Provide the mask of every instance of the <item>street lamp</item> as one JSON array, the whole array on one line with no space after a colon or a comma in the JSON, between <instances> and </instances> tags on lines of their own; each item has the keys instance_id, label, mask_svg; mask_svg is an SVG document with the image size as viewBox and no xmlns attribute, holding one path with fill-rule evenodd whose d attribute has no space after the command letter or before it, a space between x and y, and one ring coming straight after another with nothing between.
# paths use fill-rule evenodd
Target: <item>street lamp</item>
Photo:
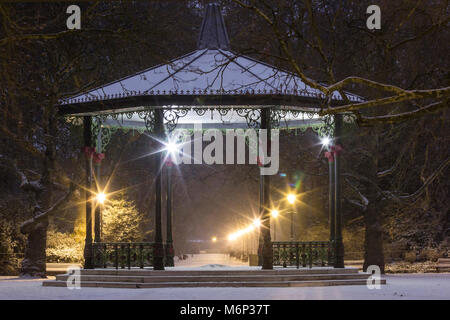
<instances>
[{"instance_id":1,"label":"street lamp","mask_svg":"<svg viewBox=\"0 0 450 320\"><path fill-rule=\"evenodd\" d=\"M169 141L166 145L166 148L165 148L170 155L171 155L175 154L178 150L178 145L174 143Z\"/></svg>"},{"instance_id":2,"label":"street lamp","mask_svg":"<svg viewBox=\"0 0 450 320\"><path fill-rule=\"evenodd\" d=\"M330 138L326 136L326 137L321 138L321 144L324 146L322 147L326 147L328 148L331 143L331 139Z\"/></svg>"},{"instance_id":3,"label":"street lamp","mask_svg":"<svg viewBox=\"0 0 450 320\"><path fill-rule=\"evenodd\" d=\"M279 211L275 209L271 211L271 215L273 218L277 218L279 215Z\"/></svg>"},{"instance_id":4,"label":"street lamp","mask_svg":"<svg viewBox=\"0 0 450 320\"><path fill-rule=\"evenodd\" d=\"M97 203L95 207L95 211L94 220L95 218L94 230L95 236L94 241L97 242L101 242L102 226L103 222L102 215L102 207L106 200L107 200L107 196L104 192L100 192L96 194L95 199Z\"/></svg>"},{"instance_id":5,"label":"street lamp","mask_svg":"<svg viewBox=\"0 0 450 320\"><path fill-rule=\"evenodd\" d=\"M214 244L217 240L217 238L216 237L212 237L212 239L211 239Z\"/></svg>"},{"instance_id":6,"label":"street lamp","mask_svg":"<svg viewBox=\"0 0 450 320\"><path fill-rule=\"evenodd\" d=\"M290 225L291 229L290 236L290 240L293 241L294 239L294 221L293 223L294 206L290 211ZM293 206L295 203L296 199L296 195L291 193L287 195L287 201Z\"/></svg>"},{"instance_id":7,"label":"street lamp","mask_svg":"<svg viewBox=\"0 0 450 320\"><path fill-rule=\"evenodd\" d=\"M279 211L277 209L273 209L271 212L271 217L275 219L274 222L274 226L273 230L274 236L274 241L276 241L276 229L277 225L276 224L276 220L279 215Z\"/></svg>"},{"instance_id":8,"label":"street lamp","mask_svg":"<svg viewBox=\"0 0 450 320\"><path fill-rule=\"evenodd\" d=\"M104 203L106 199L106 194L102 192L101 192L97 194L96 197L97 202L101 204L105 204Z\"/></svg>"},{"instance_id":9,"label":"street lamp","mask_svg":"<svg viewBox=\"0 0 450 320\"><path fill-rule=\"evenodd\" d=\"M291 193L292 194L288 194L287 199L290 204L294 204L296 200L296 196L295 195Z\"/></svg>"}]
</instances>

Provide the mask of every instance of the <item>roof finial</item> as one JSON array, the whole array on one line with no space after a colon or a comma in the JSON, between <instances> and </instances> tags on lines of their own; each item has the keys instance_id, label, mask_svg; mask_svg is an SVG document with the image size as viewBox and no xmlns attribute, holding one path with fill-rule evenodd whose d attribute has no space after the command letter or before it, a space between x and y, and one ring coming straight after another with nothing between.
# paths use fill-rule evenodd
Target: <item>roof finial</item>
<instances>
[{"instance_id":1,"label":"roof finial","mask_svg":"<svg viewBox=\"0 0 450 320\"><path fill-rule=\"evenodd\" d=\"M206 5L206 9L201 28L198 43L198 49L219 49L230 50L230 44L223 17L221 12L220 7L217 3L213 2Z\"/></svg>"}]
</instances>

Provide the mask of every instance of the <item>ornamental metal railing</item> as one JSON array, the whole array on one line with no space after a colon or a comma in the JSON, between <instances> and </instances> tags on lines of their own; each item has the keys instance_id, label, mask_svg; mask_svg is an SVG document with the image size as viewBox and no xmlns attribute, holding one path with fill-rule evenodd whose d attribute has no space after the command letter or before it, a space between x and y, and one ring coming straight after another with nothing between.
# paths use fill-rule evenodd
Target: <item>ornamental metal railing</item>
<instances>
[{"instance_id":1,"label":"ornamental metal railing","mask_svg":"<svg viewBox=\"0 0 450 320\"><path fill-rule=\"evenodd\" d=\"M116 243L100 242L92 244L93 252L94 268L111 268L122 269L126 268L131 269L131 267L137 267L141 268L153 266L153 262L154 242L124 243Z\"/></svg>"},{"instance_id":2,"label":"ornamental metal railing","mask_svg":"<svg viewBox=\"0 0 450 320\"><path fill-rule=\"evenodd\" d=\"M329 241L287 241L285 242L272 242L273 256L273 264L285 267L290 266L296 266L298 269L300 266L312 268L314 266L327 266L332 264L332 247Z\"/></svg>"}]
</instances>

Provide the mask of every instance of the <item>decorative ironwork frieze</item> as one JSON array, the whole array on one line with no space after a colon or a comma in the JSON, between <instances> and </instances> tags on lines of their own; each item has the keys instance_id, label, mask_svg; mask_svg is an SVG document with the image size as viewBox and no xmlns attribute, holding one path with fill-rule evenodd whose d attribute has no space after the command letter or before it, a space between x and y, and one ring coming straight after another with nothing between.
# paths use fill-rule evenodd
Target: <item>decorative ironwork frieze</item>
<instances>
[{"instance_id":1,"label":"decorative ironwork frieze","mask_svg":"<svg viewBox=\"0 0 450 320\"><path fill-rule=\"evenodd\" d=\"M154 132L155 128L155 110L153 109L146 109L148 110L138 111L137 113L139 118L143 119L144 121L145 126L148 132Z\"/></svg>"},{"instance_id":2,"label":"decorative ironwork frieze","mask_svg":"<svg viewBox=\"0 0 450 320\"><path fill-rule=\"evenodd\" d=\"M259 128L260 126L261 113L260 109L246 109L242 108L244 109L235 109L237 114L242 117L246 119L246 122L249 128Z\"/></svg>"},{"instance_id":3,"label":"decorative ironwork frieze","mask_svg":"<svg viewBox=\"0 0 450 320\"><path fill-rule=\"evenodd\" d=\"M209 109L203 108L193 108L193 109L199 117L200 116L204 116L206 112Z\"/></svg>"},{"instance_id":4,"label":"decorative ironwork frieze","mask_svg":"<svg viewBox=\"0 0 450 320\"><path fill-rule=\"evenodd\" d=\"M102 136L102 146L105 147L110 142L112 134L119 129L125 132L132 130L141 133L145 131L153 132L155 123L155 110L150 108L146 110L116 113L102 113L93 117L97 120L93 122L93 133L96 137L98 130L101 130ZM277 128L304 132L309 128L322 137L324 136L333 137L334 133L334 115L325 115L319 117L317 112L312 111L286 110L275 107L271 110L271 124L272 128ZM195 112L197 116L206 116L207 111L211 112L212 117L213 111L217 111L223 124L229 124L229 121L224 120L222 117L234 112L239 116L244 118L248 127L256 129L260 127L261 109L251 108L206 108L204 107L192 108L176 107L178 108L165 108L163 113L166 127L169 133L176 129L180 118L187 116L191 112ZM144 127L129 127L122 125L125 120L132 120L136 114L144 123ZM352 114L344 114L344 121L347 125L356 123L356 117ZM81 124L78 117L68 116L66 121L74 125ZM111 124L108 119L114 120L117 124ZM306 123L299 125L298 121ZM290 121L296 122L294 125Z\"/></svg>"},{"instance_id":5,"label":"decorative ironwork frieze","mask_svg":"<svg viewBox=\"0 0 450 320\"><path fill-rule=\"evenodd\" d=\"M321 137L333 137L334 135L334 116L332 115L326 115L321 118L322 122L322 126L313 127L313 130Z\"/></svg>"},{"instance_id":6,"label":"decorative ironwork frieze","mask_svg":"<svg viewBox=\"0 0 450 320\"><path fill-rule=\"evenodd\" d=\"M189 110L184 108L178 109L172 108L170 109L164 109L163 113L164 115L165 124L168 132L172 132L176 127L178 123L179 118L184 117L187 115Z\"/></svg>"},{"instance_id":7,"label":"decorative ironwork frieze","mask_svg":"<svg viewBox=\"0 0 450 320\"><path fill-rule=\"evenodd\" d=\"M105 122L107 117L103 116L101 117L99 116L95 117L95 121L92 122L92 133L95 138L95 142L98 150L105 150L109 143L110 143L112 135L119 129L117 128L112 126L108 126L104 125ZM101 144L100 149L98 145L99 142L97 138L99 134L100 131L100 142Z\"/></svg>"},{"instance_id":8,"label":"decorative ironwork frieze","mask_svg":"<svg viewBox=\"0 0 450 320\"><path fill-rule=\"evenodd\" d=\"M286 117L288 116L288 112L287 110L283 110L271 109L270 115L271 127L274 128L280 128L280 125L283 120L284 122L286 127L288 127L287 125L287 121Z\"/></svg>"}]
</instances>

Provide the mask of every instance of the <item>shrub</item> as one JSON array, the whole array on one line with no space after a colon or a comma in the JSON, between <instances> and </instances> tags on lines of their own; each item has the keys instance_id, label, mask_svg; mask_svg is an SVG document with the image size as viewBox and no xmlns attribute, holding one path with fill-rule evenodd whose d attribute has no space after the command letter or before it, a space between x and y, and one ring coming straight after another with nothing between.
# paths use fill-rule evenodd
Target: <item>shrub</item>
<instances>
[{"instance_id":1,"label":"shrub","mask_svg":"<svg viewBox=\"0 0 450 320\"><path fill-rule=\"evenodd\" d=\"M428 249L424 249L422 252L423 255L427 261L433 261L433 262L437 261L440 256L439 252L437 249L431 248L426 248Z\"/></svg>"},{"instance_id":2,"label":"shrub","mask_svg":"<svg viewBox=\"0 0 450 320\"><path fill-rule=\"evenodd\" d=\"M120 199L119 200L111 199L106 203L103 212L102 210L103 228L103 241L108 242L142 242L146 235L142 232L142 228L145 224L145 219L137 210L131 201Z\"/></svg>"},{"instance_id":3,"label":"shrub","mask_svg":"<svg viewBox=\"0 0 450 320\"><path fill-rule=\"evenodd\" d=\"M0 221L0 275L14 275L18 273L19 262L18 255L13 251L16 246L16 242L12 240L11 236L12 230L12 226L6 222Z\"/></svg>"},{"instance_id":4,"label":"shrub","mask_svg":"<svg viewBox=\"0 0 450 320\"><path fill-rule=\"evenodd\" d=\"M414 251L407 251L409 252L405 252L404 256L404 260L408 262L412 263L416 261L416 252Z\"/></svg>"},{"instance_id":5,"label":"shrub","mask_svg":"<svg viewBox=\"0 0 450 320\"><path fill-rule=\"evenodd\" d=\"M47 233L47 246L46 250L47 262L60 263L58 262L69 263L81 263L83 260L83 252L84 244L80 241L76 239L76 235L72 233L63 233L50 229Z\"/></svg>"}]
</instances>

